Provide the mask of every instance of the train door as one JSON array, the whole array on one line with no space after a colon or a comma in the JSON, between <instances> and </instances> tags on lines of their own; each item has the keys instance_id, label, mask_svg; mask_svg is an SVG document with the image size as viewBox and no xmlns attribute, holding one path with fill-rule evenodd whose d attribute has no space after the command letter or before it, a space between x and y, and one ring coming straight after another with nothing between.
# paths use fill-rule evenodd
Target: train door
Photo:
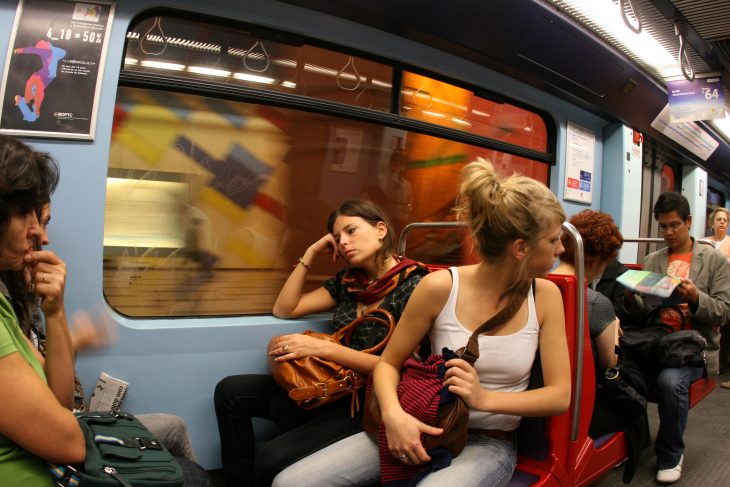
<instances>
[{"instance_id":1,"label":"train door","mask_svg":"<svg viewBox=\"0 0 730 487\"><path fill-rule=\"evenodd\" d=\"M681 164L678 156L649 137L645 137L643 156L642 190L641 194L640 237L661 237L658 230L658 225L653 216L652 209L655 201L662 192L669 191L681 192ZM638 263L642 265L644 256L658 249L659 244L651 243L639 243Z\"/></svg>"}]
</instances>

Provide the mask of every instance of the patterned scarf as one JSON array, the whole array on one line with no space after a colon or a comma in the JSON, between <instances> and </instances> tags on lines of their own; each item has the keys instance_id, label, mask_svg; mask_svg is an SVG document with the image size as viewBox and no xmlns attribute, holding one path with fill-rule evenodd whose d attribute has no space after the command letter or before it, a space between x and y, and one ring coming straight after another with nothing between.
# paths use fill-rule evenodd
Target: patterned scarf
<instances>
[{"instance_id":1,"label":"patterned scarf","mask_svg":"<svg viewBox=\"0 0 730 487\"><path fill-rule=\"evenodd\" d=\"M397 285L408 277L410 273L419 268L426 269L426 265L405 257L392 256L396 259L397 264L384 275L378 279L370 281L365 271L361 268L351 268L344 275L342 279L342 283L348 293L353 294L358 302L368 305L377 302L385 297L397 287Z\"/></svg>"}]
</instances>

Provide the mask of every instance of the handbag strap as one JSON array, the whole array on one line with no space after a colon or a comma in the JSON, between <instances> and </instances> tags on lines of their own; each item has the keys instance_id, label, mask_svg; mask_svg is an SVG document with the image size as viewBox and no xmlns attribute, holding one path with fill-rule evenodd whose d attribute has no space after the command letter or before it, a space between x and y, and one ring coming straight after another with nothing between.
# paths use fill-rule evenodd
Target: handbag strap
<instances>
[{"instance_id":1,"label":"handbag strap","mask_svg":"<svg viewBox=\"0 0 730 487\"><path fill-rule=\"evenodd\" d=\"M474 331L470 337L465 348L461 353L461 358L468 362L470 365L474 365L480 354L479 349L478 339L480 335L493 329L505 323L515 315L522 305L529 291L531 286L534 293L535 279L519 281L507 294L509 300L506 306L496 314L485 322Z\"/></svg>"},{"instance_id":2,"label":"handbag strap","mask_svg":"<svg viewBox=\"0 0 730 487\"><path fill-rule=\"evenodd\" d=\"M392 314L386 310L379 308L375 308L365 312L364 314L334 333L333 337L339 342L349 345L352 334L357 327L368 322L373 322L388 329L386 337L373 347L360 351L366 353L376 353L386 346L393 333L395 327L395 323Z\"/></svg>"}]
</instances>

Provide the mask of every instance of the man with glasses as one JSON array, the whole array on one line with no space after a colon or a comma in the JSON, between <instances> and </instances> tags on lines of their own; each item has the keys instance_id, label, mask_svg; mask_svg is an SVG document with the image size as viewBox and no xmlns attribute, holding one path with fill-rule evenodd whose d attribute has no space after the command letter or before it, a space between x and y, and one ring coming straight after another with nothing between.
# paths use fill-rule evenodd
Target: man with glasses
<instances>
[{"instance_id":1,"label":"man with glasses","mask_svg":"<svg viewBox=\"0 0 730 487\"><path fill-rule=\"evenodd\" d=\"M730 318L730 272L725 258L711 246L696 242L689 234L692 221L689 204L686 198L675 192L665 192L660 195L652 209L667 247L648 255L643 263L645 270L682 278L682 282L676 289L675 293L682 301L683 313L690 318L693 328L701 333L707 341L706 355L708 375L713 378L719 372L719 325L725 324ZM689 405L688 390L691 383L701 377L702 369L694 367L664 368L659 374L655 388L660 421L655 446L658 470L656 481L662 483L673 483L680 479L684 448L683 435L687 422ZM662 320L668 324L679 324L683 318L668 308L662 311Z\"/></svg>"}]
</instances>

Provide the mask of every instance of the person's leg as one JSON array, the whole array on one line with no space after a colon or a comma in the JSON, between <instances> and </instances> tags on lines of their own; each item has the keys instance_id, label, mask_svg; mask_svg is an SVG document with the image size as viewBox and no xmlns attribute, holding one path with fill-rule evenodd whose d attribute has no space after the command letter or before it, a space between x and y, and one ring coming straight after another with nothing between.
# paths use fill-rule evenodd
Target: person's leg
<instances>
[{"instance_id":1,"label":"person's leg","mask_svg":"<svg viewBox=\"0 0 730 487\"><path fill-rule=\"evenodd\" d=\"M280 392L280 388L269 375L238 375L225 378L218 383L215 390L214 402L221 444L221 454L226 486L254 486L255 438L252 417L270 418L269 407L272 399Z\"/></svg>"},{"instance_id":2,"label":"person's leg","mask_svg":"<svg viewBox=\"0 0 730 487\"><path fill-rule=\"evenodd\" d=\"M183 473L183 487L212 487L212 482L210 476L207 471L197 464L184 457L175 457L176 462L181 466Z\"/></svg>"},{"instance_id":3,"label":"person's leg","mask_svg":"<svg viewBox=\"0 0 730 487\"><path fill-rule=\"evenodd\" d=\"M195 463L197 461L188 432L187 425L183 418L172 414L162 413L136 414L137 419L144 424L163 445L176 457L181 457Z\"/></svg>"},{"instance_id":4,"label":"person's leg","mask_svg":"<svg viewBox=\"0 0 730 487\"><path fill-rule=\"evenodd\" d=\"M689 406L688 391L691 383L701 377L703 369L692 367L684 367L680 368L664 368L659 374L655 388L660 423L655 445L657 460L657 466L659 470L670 469L678 465L684 451L683 435L687 424Z\"/></svg>"},{"instance_id":5,"label":"person's leg","mask_svg":"<svg viewBox=\"0 0 730 487\"><path fill-rule=\"evenodd\" d=\"M513 443L480 435L469 435L467 444L463 451L454 459L449 467L431 473L418 483L418 487L439 487L457 484L461 487L501 487L507 485L511 478L516 467L517 457L515 447Z\"/></svg>"},{"instance_id":6,"label":"person's leg","mask_svg":"<svg viewBox=\"0 0 730 487\"><path fill-rule=\"evenodd\" d=\"M288 467L276 476L271 487L356 487L371 484L379 479L380 473L378 447L363 431L333 444L307 457Z\"/></svg>"},{"instance_id":7,"label":"person's leg","mask_svg":"<svg viewBox=\"0 0 730 487\"><path fill-rule=\"evenodd\" d=\"M271 415L276 425L282 430L286 431L266 444L256 455L256 484L260 487L268 487L279 472L301 459L331 444L360 432L362 420L360 413L352 419L349 400L344 399L308 412L318 414L307 421L298 425L291 425L291 415L286 412L278 397L272 402Z\"/></svg>"}]
</instances>

